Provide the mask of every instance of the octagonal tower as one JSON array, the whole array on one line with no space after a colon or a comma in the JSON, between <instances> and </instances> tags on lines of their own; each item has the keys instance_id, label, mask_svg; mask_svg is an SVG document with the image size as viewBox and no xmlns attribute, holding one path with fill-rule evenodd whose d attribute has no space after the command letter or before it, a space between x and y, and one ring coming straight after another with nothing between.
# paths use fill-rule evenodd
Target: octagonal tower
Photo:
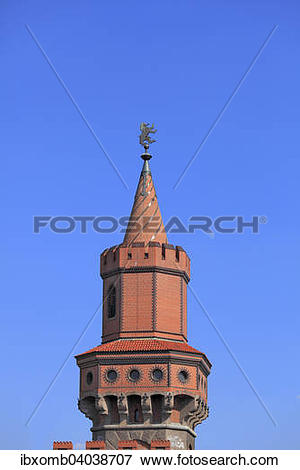
<instances>
[{"instance_id":1,"label":"octagonal tower","mask_svg":"<svg viewBox=\"0 0 300 470\"><path fill-rule=\"evenodd\" d=\"M211 365L205 354L187 344L187 287L190 277L190 259L182 247L168 244L149 165L150 156L145 145L144 161L126 233L122 244L106 249L101 255L101 275L103 282L102 344L75 357L80 368L80 390L79 409L94 423L91 429L93 441L103 441L108 449L138 448L143 449L161 448L182 449L195 449L195 428L208 416L207 395L207 377L210 372Z\"/></svg>"}]
</instances>

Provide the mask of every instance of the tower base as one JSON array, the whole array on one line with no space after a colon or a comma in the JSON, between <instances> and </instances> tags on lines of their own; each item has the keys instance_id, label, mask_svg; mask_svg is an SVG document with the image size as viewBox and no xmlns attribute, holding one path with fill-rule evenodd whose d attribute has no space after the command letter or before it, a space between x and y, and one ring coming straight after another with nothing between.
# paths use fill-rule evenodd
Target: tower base
<instances>
[{"instance_id":1,"label":"tower base","mask_svg":"<svg viewBox=\"0 0 300 470\"><path fill-rule=\"evenodd\" d=\"M107 449L118 449L119 443L121 441L137 441L139 444L139 448L150 449L152 440L156 440L169 441L171 450L193 450L195 447L195 441L196 433L187 426L172 424L153 424L149 425L141 424L127 426L121 425L110 425L100 428L92 427L91 429L94 440L105 441Z\"/></svg>"}]
</instances>

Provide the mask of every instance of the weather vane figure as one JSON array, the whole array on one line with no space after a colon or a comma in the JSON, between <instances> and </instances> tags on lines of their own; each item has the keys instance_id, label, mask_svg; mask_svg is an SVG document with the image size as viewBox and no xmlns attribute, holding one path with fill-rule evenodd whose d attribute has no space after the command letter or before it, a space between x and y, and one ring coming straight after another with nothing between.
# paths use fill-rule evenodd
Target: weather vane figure
<instances>
[{"instance_id":1,"label":"weather vane figure","mask_svg":"<svg viewBox=\"0 0 300 470\"><path fill-rule=\"evenodd\" d=\"M154 129L154 123L150 128L150 124L143 122L140 125L140 129L141 133L139 137L139 143L144 146L144 147L146 151L149 147L149 143L150 144L157 141L155 139L151 139L150 134L153 134L157 132L157 129Z\"/></svg>"}]
</instances>

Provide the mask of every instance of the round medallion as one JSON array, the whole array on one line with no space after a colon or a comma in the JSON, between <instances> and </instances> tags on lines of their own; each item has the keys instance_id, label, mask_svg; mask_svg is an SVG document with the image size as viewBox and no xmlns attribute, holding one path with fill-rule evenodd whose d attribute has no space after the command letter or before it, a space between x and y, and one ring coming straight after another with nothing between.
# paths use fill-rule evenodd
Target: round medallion
<instances>
[{"instance_id":1,"label":"round medallion","mask_svg":"<svg viewBox=\"0 0 300 470\"><path fill-rule=\"evenodd\" d=\"M185 383L188 381L189 376L188 372L184 369L183 369L178 372L178 377L180 381L180 382Z\"/></svg>"},{"instance_id":2,"label":"round medallion","mask_svg":"<svg viewBox=\"0 0 300 470\"><path fill-rule=\"evenodd\" d=\"M131 369L129 372L128 376L129 380L133 382L137 382L140 379L141 375L140 371L137 369Z\"/></svg>"},{"instance_id":3,"label":"round medallion","mask_svg":"<svg viewBox=\"0 0 300 470\"><path fill-rule=\"evenodd\" d=\"M115 383L118 377L118 374L116 370L112 369L111 369L106 372L106 378L109 382L113 383L114 381Z\"/></svg>"},{"instance_id":4,"label":"round medallion","mask_svg":"<svg viewBox=\"0 0 300 470\"><path fill-rule=\"evenodd\" d=\"M158 382L162 380L163 378L163 370L159 368L154 368L151 372L151 378L156 382Z\"/></svg>"}]
</instances>

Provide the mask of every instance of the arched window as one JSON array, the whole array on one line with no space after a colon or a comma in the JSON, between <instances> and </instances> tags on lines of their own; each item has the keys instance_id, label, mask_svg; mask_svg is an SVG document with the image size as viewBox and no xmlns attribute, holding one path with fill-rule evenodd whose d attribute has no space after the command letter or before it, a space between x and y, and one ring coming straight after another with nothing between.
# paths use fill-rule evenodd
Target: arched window
<instances>
[{"instance_id":1,"label":"arched window","mask_svg":"<svg viewBox=\"0 0 300 470\"><path fill-rule=\"evenodd\" d=\"M116 313L116 290L115 286L111 285L108 292L107 303L107 312L108 318L112 318L115 317Z\"/></svg>"},{"instance_id":2,"label":"arched window","mask_svg":"<svg viewBox=\"0 0 300 470\"><path fill-rule=\"evenodd\" d=\"M137 409L135 409L134 414L134 422L137 422L135 423L139 422L139 410Z\"/></svg>"}]
</instances>

